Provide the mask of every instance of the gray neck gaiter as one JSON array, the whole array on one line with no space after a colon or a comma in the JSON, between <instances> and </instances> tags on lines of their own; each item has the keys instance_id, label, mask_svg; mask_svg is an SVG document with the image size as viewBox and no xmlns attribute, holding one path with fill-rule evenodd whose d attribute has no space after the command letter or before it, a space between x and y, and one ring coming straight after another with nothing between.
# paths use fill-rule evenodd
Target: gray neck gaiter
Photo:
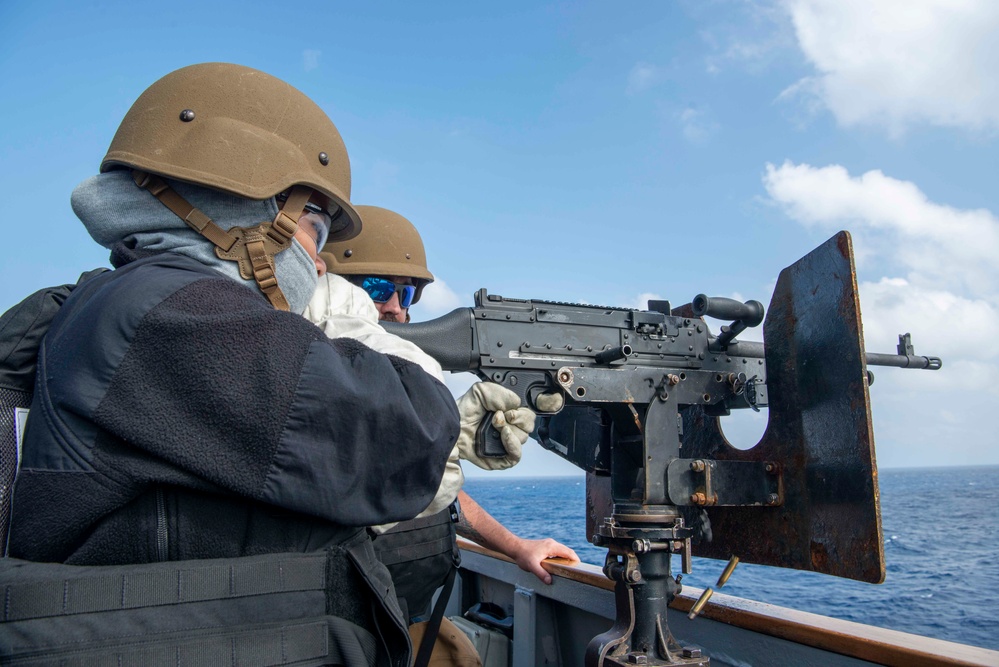
<instances>
[{"instance_id":1,"label":"gray neck gaiter","mask_svg":"<svg viewBox=\"0 0 999 667\"><path fill-rule=\"evenodd\" d=\"M71 203L74 211L96 242L109 249L117 242L127 242L130 247L155 252L173 252L197 260L222 274L256 289L255 282L242 280L235 262L218 258L213 244L188 226L147 191L136 186L127 170L117 170L89 177L72 192ZM191 204L213 219L225 231L235 226L252 227L264 221L272 221L279 208L274 199L253 200L216 190L167 179L168 184ZM318 280L314 262L298 241L293 239L290 247L274 256L278 283L289 303L291 311L301 314L310 301Z\"/></svg>"}]
</instances>

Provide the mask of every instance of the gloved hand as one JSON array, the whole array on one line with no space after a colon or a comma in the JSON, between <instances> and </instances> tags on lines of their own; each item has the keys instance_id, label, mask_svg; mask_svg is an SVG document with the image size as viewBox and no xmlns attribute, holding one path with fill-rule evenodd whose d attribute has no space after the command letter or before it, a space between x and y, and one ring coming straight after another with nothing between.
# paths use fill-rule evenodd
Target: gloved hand
<instances>
[{"instance_id":1,"label":"gloved hand","mask_svg":"<svg viewBox=\"0 0 999 667\"><path fill-rule=\"evenodd\" d=\"M543 393L538 395L535 401L539 410L544 413L557 413L564 407L564 396L560 393Z\"/></svg>"},{"instance_id":2,"label":"gloved hand","mask_svg":"<svg viewBox=\"0 0 999 667\"><path fill-rule=\"evenodd\" d=\"M489 382L476 382L457 402L460 418L460 433L457 443L461 458L487 470L496 470L510 468L521 460L522 446L527 440L530 433L534 429L535 413L527 407L520 407L520 399L515 393L495 383ZM482 421L491 418L493 427L499 431L503 445L507 453L505 457L479 457L475 451L475 435Z\"/></svg>"}]
</instances>

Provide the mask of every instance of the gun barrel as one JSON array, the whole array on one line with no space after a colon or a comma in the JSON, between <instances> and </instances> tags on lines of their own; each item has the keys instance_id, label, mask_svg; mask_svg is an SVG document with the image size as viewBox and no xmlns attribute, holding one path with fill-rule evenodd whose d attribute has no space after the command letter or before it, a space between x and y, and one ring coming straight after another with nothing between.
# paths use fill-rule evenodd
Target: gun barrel
<instances>
[{"instance_id":1,"label":"gun barrel","mask_svg":"<svg viewBox=\"0 0 999 667\"><path fill-rule=\"evenodd\" d=\"M937 357L931 357L915 355L901 355L895 354L873 353L867 352L866 357L867 365L886 366L904 368L910 368L934 370L939 370L942 366L942 360Z\"/></svg>"},{"instance_id":2,"label":"gun barrel","mask_svg":"<svg viewBox=\"0 0 999 667\"><path fill-rule=\"evenodd\" d=\"M728 345L726 352L730 356L766 359L764 343L751 341L737 341ZM709 347L713 347L716 339L713 337L709 339Z\"/></svg>"},{"instance_id":3,"label":"gun barrel","mask_svg":"<svg viewBox=\"0 0 999 667\"><path fill-rule=\"evenodd\" d=\"M444 370L457 372L466 371L473 371L479 367L478 345L474 335L474 323L472 308L458 308L443 316L426 322L408 324L385 322L381 323L385 330L415 344L440 363Z\"/></svg>"},{"instance_id":4,"label":"gun barrel","mask_svg":"<svg viewBox=\"0 0 999 667\"><path fill-rule=\"evenodd\" d=\"M868 366L885 366L903 368L938 370L943 366L941 358L913 355L906 355L866 352L866 362ZM733 356L755 358L765 358L765 348L763 343L750 341L737 341L728 346L727 353Z\"/></svg>"}]
</instances>

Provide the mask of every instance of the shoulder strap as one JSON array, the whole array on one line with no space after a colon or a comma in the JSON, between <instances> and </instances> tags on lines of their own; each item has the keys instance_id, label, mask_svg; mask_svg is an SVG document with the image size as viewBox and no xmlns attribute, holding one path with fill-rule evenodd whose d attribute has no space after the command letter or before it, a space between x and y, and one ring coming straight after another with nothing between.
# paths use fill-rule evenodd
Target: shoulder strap
<instances>
[{"instance_id":1,"label":"shoulder strap","mask_svg":"<svg viewBox=\"0 0 999 667\"><path fill-rule=\"evenodd\" d=\"M445 609L451 594L458 568L452 568L449 573L429 619L413 667L427 667L438 636Z\"/></svg>"},{"instance_id":2,"label":"shoulder strap","mask_svg":"<svg viewBox=\"0 0 999 667\"><path fill-rule=\"evenodd\" d=\"M6 556L10 522L13 488L19 464L21 428L33 396L38 356L42 340L48 331L53 320L70 294L79 284L108 270L100 268L82 274L77 283L45 288L37 291L0 315L0 556Z\"/></svg>"},{"instance_id":3,"label":"shoulder strap","mask_svg":"<svg viewBox=\"0 0 999 667\"><path fill-rule=\"evenodd\" d=\"M29 397L33 394L37 356L41 341L62 305L74 289L86 280L108 270L100 268L82 274L76 284L68 284L40 289L0 315L0 388L28 393Z\"/></svg>"}]
</instances>

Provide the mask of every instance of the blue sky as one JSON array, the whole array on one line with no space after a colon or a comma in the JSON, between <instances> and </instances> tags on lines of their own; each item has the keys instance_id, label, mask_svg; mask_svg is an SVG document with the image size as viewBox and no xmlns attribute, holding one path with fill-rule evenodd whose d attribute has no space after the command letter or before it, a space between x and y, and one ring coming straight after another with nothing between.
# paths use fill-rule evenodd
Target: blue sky
<instances>
[{"instance_id":1,"label":"blue sky","mask_svg":"<svg viewBox=\"0 0 999 667\"><path fill-rule=\"evenodd\" d=\"M843 227L854 234L867 348L893 352L898 332L911 331L917 352L945 358L939 373L880 370L871 392L880 466L999 464L999 441L989 415L996 404L999 355L991 339L999 327L999 203L996 186L999 111L999 4L986 0L880 0L872 2L822 0L524 3L307 2L281 5L254 1L202 3L0 2L0 173L6 255L0 269L0 310L45 285L74 281L81 271L107 263L107 252L91 241L69 208L70 191L95 171L124 113L146 86L171 70L200 61L230 61L262 69L302 89L325 109L345 139L352 163L354 202L396 209L420 228L437 278L413 314L423 320L471 303L479 287L507 296L638 306L651 296L682 303L701 292L768 302L778 272ZM505 474L560 474L574 470L555 456L531 446L522 465ZM750 439L764 428L760 417L740 414L730 433ZM456 392L469 384L465 378L454 378Z\"/></svg>"}]
</instances>

